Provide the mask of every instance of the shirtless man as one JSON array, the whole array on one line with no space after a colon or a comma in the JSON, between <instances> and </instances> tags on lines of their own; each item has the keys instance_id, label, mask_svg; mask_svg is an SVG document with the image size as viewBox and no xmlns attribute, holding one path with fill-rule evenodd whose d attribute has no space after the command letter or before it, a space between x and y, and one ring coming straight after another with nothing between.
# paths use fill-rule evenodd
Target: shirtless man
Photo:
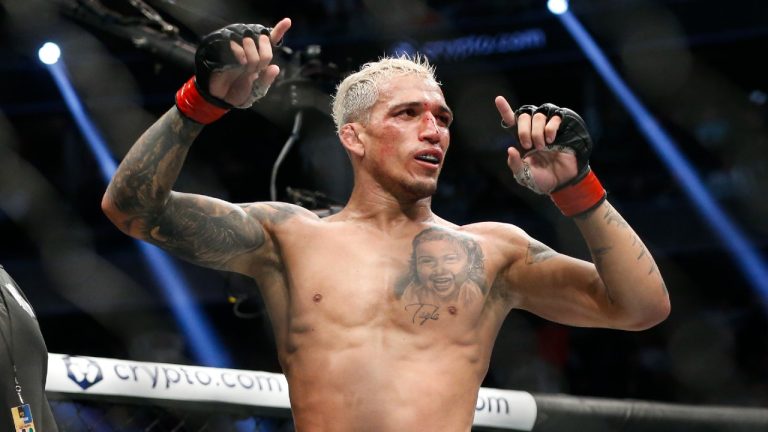
<instances>
[{"instance_id":1,"label":"shirtless man","mask_svg":"<svg viewBox=\"0 0 768 432\"><path fill-rule=\"evenodd\" d=\"M575 326L636 330L647 329L668 317L670 306L663 280L648 250L609 202L586 162L583 144L589 140L585 127L555 107L514 111L503 97L495 101L504 124L515 127L522 147L508 149L508 165L520 183L551 197L562 211L574 219L593 255L594 264L557 253L510 224L490 222L459 226L435 215L429 208L448 146L452 114L430 67L420 59L384 59L366 66L340 83L333 108L339 139L351 158L356 183L348 203L339 213L323 218L299 206L276 202L233 204L215 198L171 191L192 142L204 126L227 111L215 105L248 106L271 84L278 72L268 35L243 32L227 45L239 65L212 71L206 79L182 87L175 105L140 137L122 162L106 192L101 207L119 229L199 265L251 276L258 284L275 332L279 360L289 384L293 417L297 431L413 431L466 432L471 429L478 390L487 371L494 341L505 317L514 309L524 309L552 321ZM281 40L291 24L286 18L272 28L271 41ZM563 147L556 137L573 140Z\"/></svg>"}]
</instances>

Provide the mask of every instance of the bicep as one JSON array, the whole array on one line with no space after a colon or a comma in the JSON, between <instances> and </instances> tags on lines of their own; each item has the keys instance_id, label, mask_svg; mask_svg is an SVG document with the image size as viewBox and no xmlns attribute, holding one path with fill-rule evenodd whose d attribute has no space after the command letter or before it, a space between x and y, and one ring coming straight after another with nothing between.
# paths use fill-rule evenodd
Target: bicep
<instances>
[{"instance_id":1,"label":"bicep","mask_svg":"<svg viewBox=\"0 0 768 432\"><path fill-rule=\"evenodd\" d=\"M243 207L214 198L198 195L173 192L161 213L144 227L142 238L185 260L208 267L231 270L231 260L257 250L265 244L267 237L263 224L257 219L252 217Z\"/></svg>"}]
</instances>

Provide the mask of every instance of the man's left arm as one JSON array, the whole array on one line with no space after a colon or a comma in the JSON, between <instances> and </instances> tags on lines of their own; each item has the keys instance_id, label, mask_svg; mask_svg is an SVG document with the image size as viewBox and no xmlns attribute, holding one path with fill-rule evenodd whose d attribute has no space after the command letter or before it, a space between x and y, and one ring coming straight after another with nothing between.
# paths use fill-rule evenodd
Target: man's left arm
<instances>
[{"instance_id":1,"label":"man's left arm","mask_svg":"<svg viewBox=\"0 0 768 432\"><path fill-rule=\"evenodd\" d=\"M651 253L637 234L612 205L607 201L603 201L598 207L573 218L588 246L593 262L604 288L603 292L610 304L623 307L627 329L642 329L650 327L664 320L670 312L669 296L662 276Z\"/></svg>"},{"instance_id":2,"label":"man's left arm","mask_svg":"<svg viewBox=\"0 0 768 432\"><path fill-rule=\"evenodd\" d=\"M544 295L562 295L580 299L586 294L595 301L576 302L573 308L566 306L556 312L565 312L574 316L593 316L587 323L631 330L648 328L664 320L670 313L669 297L661 274L650 252L637 234L606 199L606 192L589 166L592 143L583 120L573 111L550 104L538 107L526 105L513 112L504 98L500 97L495 101L504 125L516 133L519 143L508 150L508 163L517 182L539 194L548 195L563 214L574 221L584 237L590 251L594 265L563 256L539 265L540 269L528 269L544 286L540 292L529 290L533 302L527 303L535 314L539 308L544 316L554 311L547 310ZM543 256L548 256L552 251L542 245ZM554 285L569 287L558 292ZM537 247L529 248L529 253L536 253ZM536 263L535 257L527 261ZM553 284L552 292L546 288Z\"/></svg>"}]
</instances>

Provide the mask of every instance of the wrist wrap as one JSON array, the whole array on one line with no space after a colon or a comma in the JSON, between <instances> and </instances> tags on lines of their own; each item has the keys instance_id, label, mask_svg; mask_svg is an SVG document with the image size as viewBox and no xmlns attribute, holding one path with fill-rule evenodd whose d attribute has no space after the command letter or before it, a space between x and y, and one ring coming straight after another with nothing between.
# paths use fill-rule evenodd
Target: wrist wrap
<instances>
[{"instance_id":1,"label":"wrist wrap","mask_svg":"<svg viewBox=\"0 0 768 432\"><path fill-rule=\"evenodd\" d=\"M192 77L177 91L175 99L178 110L186 117L196 122L204 125L212 123L220 118L230 110L216 105L210 102L201 94L196 85L194 76Z\"/></svg>"},{"instance_id":2,"label":"wrist wrap","mask_svg":"<svg viewBox=\"0 0 768 432\"><path fill-rule=\"evenodd\" d=\"M593 172L587 167L587 172L582 178L575 182L563 186L557 189L550 194L551 199L564 215L568 217L578 216L595 208L601 204L606 198L607 193Z\"/></svg>"}]
</instances>

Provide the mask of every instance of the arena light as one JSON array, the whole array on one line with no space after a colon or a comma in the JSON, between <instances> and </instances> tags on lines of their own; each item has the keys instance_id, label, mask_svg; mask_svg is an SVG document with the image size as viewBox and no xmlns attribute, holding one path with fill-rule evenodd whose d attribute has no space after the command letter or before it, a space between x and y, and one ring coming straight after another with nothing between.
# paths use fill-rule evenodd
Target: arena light
<instances>
[{"instance_id":1,"label":"arena light","mask_svg":"<svg viewBox=\"0 0 768 432\"><path fill-rule=\"evenodd\" d=\"M706 188L692 165L682 154L673 140L644 106L622 79L589 34L572 13L566 12L557 16L561 22L581 48L605 82L628 111L641 132L680 185L715 234L725 246L732 256L746 278L762 300L763 307L768 311L768 266L758 252L739 228L718 205Z\"/></svg>"},{"instance_id":2,"label":"arena light","mask_svg":"<svg viewBox=\"0 0 768 432\"><path fill-rule=\"evenodd\" d=\"M209 322L189 295L189 290L182 275L168 255L152 244L136 240L144 258L158 283L178 323L185 334L195 361L203 365L221 367L230 367L232 362L227 352L216 337ZM118 167L98 129L91 120L72 85L62 61L46 64L72 116L97 162L104 181L109 182Z\"/></svg>"},{"instance_id":3,"label":"arena light","mask_svg":"<svg viewBox=\"0 0 768 432\"><path fill-rule=\"evenodd\" d=\"M569 4L568 0L548 0L547 5L550 12L556 15L562 14L568 11Z\"/></svg>"},{"instance_id":4,"label":"arena light","mask_svg":"<svg viewBox=\"0 0 768 432\"><path fill-rule=\"evenodd\" d=\"M61 54L61 51L58 45L52 42L45 42L38 51L38 56L41 62L47 65L52 65L58 62Z\"/></svg>"}]
</instances>

